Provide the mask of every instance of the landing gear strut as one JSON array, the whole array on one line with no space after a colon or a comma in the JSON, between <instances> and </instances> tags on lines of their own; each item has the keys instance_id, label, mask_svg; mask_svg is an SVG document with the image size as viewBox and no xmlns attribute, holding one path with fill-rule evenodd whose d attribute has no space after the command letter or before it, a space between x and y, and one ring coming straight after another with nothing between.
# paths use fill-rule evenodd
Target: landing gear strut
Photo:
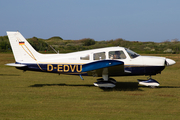
<instances>
[{"instance_id":1,"label":"landing gear strut","mask_svg":"<svg viewBox=\"0 0 180 120\"><path fill-rule=\"evenodd\" d=\"M96 80L98 81L93 84L96 86L102 88L112 88L116 86L116 80L112 79L114 78L109 78L108 73L108 68L104 68L102 72L102 78Z\"/></svg>"}]
</instances>

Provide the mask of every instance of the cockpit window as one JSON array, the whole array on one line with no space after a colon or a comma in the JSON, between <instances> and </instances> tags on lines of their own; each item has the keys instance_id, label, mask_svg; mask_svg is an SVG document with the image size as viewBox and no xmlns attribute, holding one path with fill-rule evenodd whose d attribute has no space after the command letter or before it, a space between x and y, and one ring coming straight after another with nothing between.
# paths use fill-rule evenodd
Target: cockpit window
<instances>
[{"instance_id":1,"label":"cockpit window","mask_svg":"<svg viewBox=\"0 0 180 120\"><path fill-rule=\"evenodd\" d=\"M131 58L135 58L139 56L140 56L140 55L126 48L127 49L125 49Z\"/></svg>"},{"instance_id":2,"label":"cockpit window","mask_svg":"<svg viewBox=\"0 0 180 120\"><path fill-rule=\"evenodd\" d=\"M109 51L109 59L126 59L126 57L123 51Z\"/></svg>"}]
</instances>

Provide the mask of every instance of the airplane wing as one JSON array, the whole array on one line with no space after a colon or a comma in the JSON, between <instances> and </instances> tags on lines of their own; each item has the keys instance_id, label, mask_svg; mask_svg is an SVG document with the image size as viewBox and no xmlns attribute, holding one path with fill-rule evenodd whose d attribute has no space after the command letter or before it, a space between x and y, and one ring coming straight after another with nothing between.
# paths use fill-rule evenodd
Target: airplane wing
<instances>
[{"instance_id":1,"label":"airplane wing","mask_svg":"<svg viewBox=\"0 0 180 120\"><path fill-rule=\"evenodd\" d=\"M124 69L124 62L116 60L99 60L101 61L97 61L82 65L82 72L87 72L88 75L91 75L95 77L101 77L103 73L103 72L106 68L106 72L107 72L109 76L117 76L125 74L127 72Z\"/></svg>"}]
</instances>

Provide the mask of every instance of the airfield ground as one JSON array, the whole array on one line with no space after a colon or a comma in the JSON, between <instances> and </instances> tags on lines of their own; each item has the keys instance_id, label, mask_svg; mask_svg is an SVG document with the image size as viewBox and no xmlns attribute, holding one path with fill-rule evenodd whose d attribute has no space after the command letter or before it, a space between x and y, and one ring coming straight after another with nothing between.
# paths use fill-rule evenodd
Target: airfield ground
<instances>
[{"instance_id":1,"label":"airfield ground","mask_svg":"<svg viewBox=\"0 0 180 120\"><path fill-rule=\"evenodd\" d=\"M13 67L8 67L3 64L9 63L13 63L14 59L12 53L7 54L1 53L0 56L0 119L7 120L16 119L20 120L31 119L64 119L76 119L81 120L90 119L97 119L101 120L106 119L135 119L142 120L149 119L158 120L156 119L170 120L168 119L175 120L180 119L180 55L174 54L170 54L158 55L163 56L173 59L177 62L174 66L167 67L162 73L152 77L160 83L160 87L154 89L138 85L137 79L146 79L148 76L122 77L115 77L118 83L116 87L110 90L103 90L93 85L97 78L89 77L84 77L85 81L81 80L79 76L59 75L55 74L36 72L32 72L28 71L23 73L23 71L18 70Z\"/></svg>"}]
</instances>

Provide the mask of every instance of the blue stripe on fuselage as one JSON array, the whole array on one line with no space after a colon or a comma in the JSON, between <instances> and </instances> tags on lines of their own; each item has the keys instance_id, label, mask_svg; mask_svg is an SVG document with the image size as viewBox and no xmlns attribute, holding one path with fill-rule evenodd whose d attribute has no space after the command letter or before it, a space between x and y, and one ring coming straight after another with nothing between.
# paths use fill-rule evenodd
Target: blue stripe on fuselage
<instances>
[{"instance_id":1,"label":"blue stripe on fuselage","mask_svg":"<svg viewBox=\"0 0 180 120\"><path fill-rule=\"evenodd\" d=\"M28 66L19 68L17 69L26 70L36 71L47 72L55 73L72 74L82 74L87 75L86 72L83 72L82 69L83 64L24 64ZM159 73L166 67L164 66L138 66L126 65L125 64L124 69L131 72L131 73L127 75L154 75Z\"/></svg>"}]
</instances>

